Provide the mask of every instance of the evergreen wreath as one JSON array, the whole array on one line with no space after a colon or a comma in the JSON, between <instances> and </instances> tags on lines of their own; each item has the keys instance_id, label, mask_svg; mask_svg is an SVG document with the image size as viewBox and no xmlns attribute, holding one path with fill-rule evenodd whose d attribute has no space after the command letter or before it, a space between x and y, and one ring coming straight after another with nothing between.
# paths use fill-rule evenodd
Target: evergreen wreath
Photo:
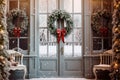
<instances>
[{"instance_id":1,"label":"evergreen wreath","mask_svg":"<svg viewBox=\"0 0 120 80\"><path fill-rule=\"evenodd\" d=\"M66 22L66 26L64 27L66 31L65 36L66 36L71 33L71 32L73 28L73 22L70 15L68 15L70 14L63 10L56 10L52 12L48 18L47 22L48 28L48 29L52 35L57 36L56 30L59 28L56 26L55 25L55 21L57 21L59 19L64 20Z\"/></svg>"},{"instance_id":2,"label":"evergreen wreath","mask_svg":"<svg viewBox=\"0 0 120 80\"><path fill-rule=\"evenodd\" d=\"M13 34L13 31L15 27L19 27L21 29L21 33L23 33L26 29L27 31L28 22L28 18L25 11L23 10L14 9L10 11L7 16L7 25L8 27L7 28L9 33ZM19 21L18 19L19 17Z\"/></svg>"},{"instance_id":3,"label":"evergreen wreath","mask_svg":"<svg viewBox=\"0 0 120 80\"><path fill-rule=\"evenodd\" d=\"M108 11L105 9L101 10L99 10L93 13L91 17L91 25L93 32L98 33L99 35L100 31L100 28L103 27L107 27L108 29L108 22L109 24L112 18L112 14Z\"/></svg>"}]
</instances>

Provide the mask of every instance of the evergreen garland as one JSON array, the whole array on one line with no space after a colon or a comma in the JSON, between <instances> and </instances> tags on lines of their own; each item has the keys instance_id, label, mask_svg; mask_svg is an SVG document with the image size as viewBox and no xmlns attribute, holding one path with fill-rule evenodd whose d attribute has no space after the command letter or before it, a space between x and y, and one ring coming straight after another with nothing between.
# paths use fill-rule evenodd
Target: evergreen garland
<instances>
[{"instance_id":1,"label":"evergreen garland","mask_svg":"<svg viewBox=\"0 0 120 80\"><path fill-rule=\"evenodd\" d=\"M112 23L113 25L113 47L112 45L114 55L114 59L112 64L111 65L111 73L110 74L111 80L120 80L120 0L115 0L114 6L113 19Z\"/></svg>"},{"instance_id":2,"label":"evergreen garland","mask_svg":"<svg viewBox=\"0 0 120 80\"><path fill-rule=\"evenodd\" d=\"M0 0L0 80L8 80L9 75L9 71L8 68L9 70L8 64L9 66L7 59L8 56L5 50L7 49L8 41L8 34L6 28L6 16L5 12L6 8L5 9L6 3L5 5L5 0Z\"/></svg>"}]
</instances>

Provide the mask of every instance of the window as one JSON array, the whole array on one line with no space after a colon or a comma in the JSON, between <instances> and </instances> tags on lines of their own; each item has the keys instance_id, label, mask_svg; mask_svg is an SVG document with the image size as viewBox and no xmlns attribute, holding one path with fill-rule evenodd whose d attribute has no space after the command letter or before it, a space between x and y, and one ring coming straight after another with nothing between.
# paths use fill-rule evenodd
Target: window
<instances>
[{"instance_id":1,"label":"window","mask_svg":"<svg viewBox=\"0 0 120 80\"><path fill-rule=\"evenodd\" d=\"M98 52L96 53L101 52L102 52L104 51L112 48L112 27L111 23L112 19L111 8L112 10L111 6L111 2L113 1L103 0L92 0L93 6L92 4L92 9L93 15L92 13L91 20L92 20L91 22L92 26L91 24L92 32L92 42L93 52ZM105 15L107 12L107 16ZM99 17L100 16L102 17Z\"/></svg>"},{"instance_id":2,"label":"window","mask_svg":"<svg viewBox=\"0 0 120 80\"><path fill-rule=\"evenodd\" d=\"M28 31L29 29L27 25L26 27L27 29L19 35L21 36L19 37L17 37L12 34L10 34L12 33L8 31L9 41L9 49L13 49L17 50L21 49L25 51L26 52L22 54L27 54L28 46L28 38L29 40L28 35ZM16 9L25 10L26 13L28 18L29 18L29 7L30 3L29 5L29 0L8 0L8 14L10 10Z\"/></svg>"}]
</instances>

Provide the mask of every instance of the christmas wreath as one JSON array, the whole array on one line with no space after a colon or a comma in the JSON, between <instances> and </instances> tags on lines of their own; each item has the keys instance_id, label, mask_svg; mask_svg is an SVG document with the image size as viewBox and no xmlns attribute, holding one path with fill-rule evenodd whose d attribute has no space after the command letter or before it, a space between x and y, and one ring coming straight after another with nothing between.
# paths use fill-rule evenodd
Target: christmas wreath
<instances>
[{"instance_id":1,"label":"christmas wreath","mask_svg":"<svg viewBox=\"0 0 120 80\"><path fill-rule=\"evenodd\" d=\"M47 22L48 26L48 30L49 30L51 34L57 37L58 37L58 43L60 40L61 37L63 42L64 42L64 36L66 36L71 33L71 32L73 28L73 22L70 15L68 15L70 14L63 10L56 10L52 12L48 18ZM60 20L65 22L66 24L65 28L64 26L60 26L63 28L59 28L58 26L55 26L55 22L58 20Z\"/></svg>"},{"instance_id":2,"label":"christmas wreath","mask_svg":"<svg viewBox=\"0 0 120 80\"><path fill-rule=\"evenodd\" d=\"M101 35L106 35L108 31L108 25L110 22L112 18L112 16L110 12L104 9L105 10L100 10L93 13L91 17L91 25L93 32L94 32Z\"/></svg>"},{"instance_id":3,"label":"christmas wreath","mask_svg":"<svg viewBox=\"0 0 120 80\"><path fill-rule=\"evenodd\" d=\"M20 33L24 33L25 30L27 30L28 22L28 18L25 11L23 10L14 9L10 11L7 16L7 25L8 27L7 28L9 33L10 33L18 37L19 35L20 37Z\"/></svg>"}]
</instances>

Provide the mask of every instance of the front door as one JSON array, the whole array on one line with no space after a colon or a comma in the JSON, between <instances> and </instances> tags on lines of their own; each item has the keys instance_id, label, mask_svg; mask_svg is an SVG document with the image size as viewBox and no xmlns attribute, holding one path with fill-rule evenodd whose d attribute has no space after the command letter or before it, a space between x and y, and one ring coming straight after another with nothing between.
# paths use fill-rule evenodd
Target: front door
<instances>
[{"instance_id":1,"label":"front door","mask_svg":"<svg viewBox=\"0 0 120 80\"><path fill-rule=\"evenodd\" d=\"M38 64L39 64L38 75L41 77L82 77L83 75L82 50L82 15L82 5L81 7L82 0L35 0L38 2L36 3L38 8L37 12L38 16L38 22L37 20L38 25L37 30L38 28L38 39L39 37L38 44L39 59ZM67 11L71 16L73 20L74 26L73 26L74 28L72 32L66 37L65 38L65 42L64 44L61 40L59 44L57 42L57 38L50 34L50 32L47 27L47 18L54 9L63 9ZM56 25L58 25L57 23Z\"/></svg>"}]
</instances>

